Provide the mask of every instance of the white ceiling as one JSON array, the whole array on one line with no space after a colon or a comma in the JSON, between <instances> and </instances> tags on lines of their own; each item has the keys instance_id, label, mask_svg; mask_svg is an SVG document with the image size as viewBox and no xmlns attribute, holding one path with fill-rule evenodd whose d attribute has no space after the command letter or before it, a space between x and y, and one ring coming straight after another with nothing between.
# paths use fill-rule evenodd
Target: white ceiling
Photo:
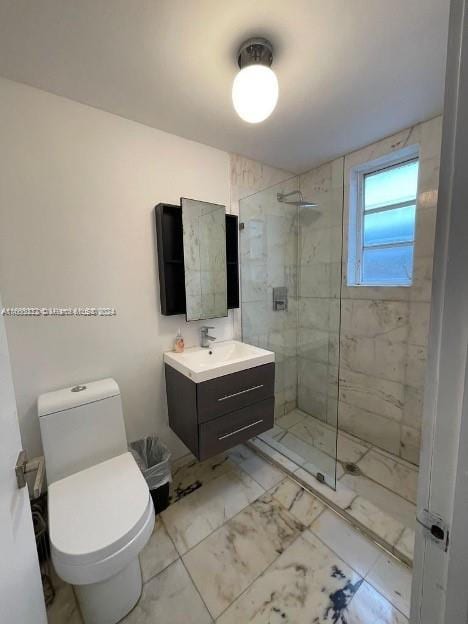
<instances>
[{"instance_id":1,"label":"white ceiling","mask_svg":"<svg viewBox=\"0 0 468 624\"><path fill-rule=\"evenodd\" d=\"M239 153L297 173L422 120L442 112L449 0L0 0L0 75L38 87L152 126L226 150ZM268 36L275 47L274 66L281 87L278 107L268 121L254 126L242 122L231 107L231 84L237 70L235 60L237 48L242 41L252 35Z\"/></svg>"}]
</instances>

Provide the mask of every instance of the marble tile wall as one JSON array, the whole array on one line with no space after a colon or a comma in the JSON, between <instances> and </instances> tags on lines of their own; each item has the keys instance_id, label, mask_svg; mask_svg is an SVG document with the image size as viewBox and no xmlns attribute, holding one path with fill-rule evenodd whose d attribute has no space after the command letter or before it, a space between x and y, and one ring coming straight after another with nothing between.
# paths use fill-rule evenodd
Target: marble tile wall
<instances>
[{"instance_id":1,"label":"marble tile wall","mask_svg":"<svg viewBox=\"0 0 468 624\"><path fill-rule=\"evenodd\" d=\"M239 214L239 201L257 192L262 191L274 185L296 176L288 171L272 167L236 154L230 154L230 201L232 214Z\"/></svg>"},{"instance_id":2,"label":"marble tile wall","mask_svg":"<svg viewBox=\"0 0 468 624\"><path fill-rule=\"evenodd\" d=\"M298 319L298 336L301 347L298 357L298 406L305 411L315 410L314 415L332 425L336 418L338 398L338 423L340 428L413 463L418 463L419 455L423 389L427 350L441 135L441 116L413 127L300 176L301 189L305 197L319 203L320 215L316 217L311 213L300 220ZM413 285L408 288L347 286L347 253L349 182L350 169L358 165L413 144L419 144L420 158ZM339 397L336 385L338 362L340 372ZM341 225L343 234L343 260L340 266L341 242ZM339 332L340 306L340 278L341 282L341 328ZM338 335L340 339L338 361Z\"/></svg>"},{"instance_id":3,"label":"marble tile wall","mask_svg":"<svg viewBox=\"0 0 468 624\"><path fill-rule=\"evenodd\" d=\"M240 315L236 315L238 324L235 332L247 342L275 351L276 361L275 396L276 400L276 414L281 415L297 406L297 361L296 354L297 332L297 247L298 243L297 220L297 211L295 207L277 203L277 192L288 192L298 188L298 177L288 172L272 168L239 156L232 155L231 160L231 212L239 214L239 208L244 228L240 234L242 335L240 325ZM273 312L272 288L285 285L288 289L288 310Z\"/></svg>"},{"instance_id":4,"label":"marble tile wall","mask_svg":"<svg viewBox=\"0 0 468 624\"><path fill-rule=\"evenodd\" d=\"M315 169L300 177L300 187L305 199L318 203L318 208L300 208L299 213L299 244L298 267L299 274L298 355L298 408L336 427L338 399L338 373L340 306L342 227L343 178L344 158L339 158Z\"/></svg>"},{"instance_id":5,"label":"marble tile wall","mask_svg":"<svg viewBox=\"0 0 468 624\"><path fill-rule=\"evenodd\" d=\"M231 211L237 214L242 199L242 219L246 225L240 236L242 317L243 339L274 350L277 357L276 410L278 418L296 406L334 427L338 421L340 428L415 464L419 457L423 389L428 335L441 135L441 116L413 127L296 177L238 156L231 156ZM419 144L420 161L413 285L409 288L347 287L348 185L350 170L357 165L413 144ZM276 192L298 189L298 184L305 198L319 203L318 209L289 207L276 201ZM289 307L287 312L272 312L272 290L273 286L288 286ZM235 318L236 334L241 335L239 314Z\"/></svg>"}]
</instances>

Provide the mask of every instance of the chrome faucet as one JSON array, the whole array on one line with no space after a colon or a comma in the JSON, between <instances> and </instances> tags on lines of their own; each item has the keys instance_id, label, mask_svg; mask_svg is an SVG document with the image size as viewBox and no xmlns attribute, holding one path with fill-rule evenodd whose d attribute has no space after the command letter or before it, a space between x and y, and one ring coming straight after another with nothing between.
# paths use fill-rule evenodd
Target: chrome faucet
<instances>
[{"instance_id":1,"label":"chrome faucet","mask_svg":"<svg viewBox=\"0 0 468 624\"><path fill-rule=\"evenodd\" d=\"M210 329L214 329L214 327L210 326L203 326L200 328L201 338L201 347L205 348L209 348L210 344L209 343L210 340L216 340L216 337L209 335L208 332Z\"/></svg>"}]
</instances>

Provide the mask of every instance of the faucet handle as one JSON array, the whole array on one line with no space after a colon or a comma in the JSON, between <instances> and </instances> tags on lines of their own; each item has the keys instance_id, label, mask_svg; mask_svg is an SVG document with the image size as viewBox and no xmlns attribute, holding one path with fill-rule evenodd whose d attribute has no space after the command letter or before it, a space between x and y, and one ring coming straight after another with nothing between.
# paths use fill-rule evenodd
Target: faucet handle
<instances>
[{"instance_id":1,"label":"faucet handle","mask_svg":"<svg viewBox=\"0 0 468 624\"><path fill-rule=\"evenodd\" d=\"M201 347L206 348L210 347L209 346L209 341L212 340L216 340L216 338L208 333L210 329L214 329L214 327L212 326L203 326L200 328L201 342Z\"/></svg>"}]
</instances>

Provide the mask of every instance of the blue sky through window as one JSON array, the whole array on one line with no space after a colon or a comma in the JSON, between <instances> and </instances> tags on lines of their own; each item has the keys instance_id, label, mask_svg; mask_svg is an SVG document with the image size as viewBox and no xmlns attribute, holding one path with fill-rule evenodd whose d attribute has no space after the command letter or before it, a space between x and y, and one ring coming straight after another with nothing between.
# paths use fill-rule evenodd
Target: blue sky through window
<instances>
[{"instance_id":1,"label":"blue sky through window","mask_svg":"<svg viewBox=\"0 0 468 624\"><path fill-rule=\"evenodd\" d=\"M415 199L417 191L417 183L419 162L416 160L383 170L365 176L365 186L364 207L366 211L380 207L386 206Z\"/></svg>"},{"instance_id":2,"label":"blue sky through window","mask_svg":"<svg viewBox=\"0 0 468 624\"><path fill-rule=\"evenodd\" d=\"M418 172L419 163L417 159L363 175L362 216L361 222L362 232L361 236L362 246L361 256L360 283L366 285L398 286L411 284L412 280Z\"/></svg>"},{"instance_id":3,"label":"blue sky through window","mask_svg":"<svg viewBox=\"0 0 468 624\"><path fill-rule=\"evenodd\" d=\"M392 209L381 212L375 212L364 215L364 246L404 242L412 242L414 239L415 219L416 205Z\"/></svg>"}]
</instances>

